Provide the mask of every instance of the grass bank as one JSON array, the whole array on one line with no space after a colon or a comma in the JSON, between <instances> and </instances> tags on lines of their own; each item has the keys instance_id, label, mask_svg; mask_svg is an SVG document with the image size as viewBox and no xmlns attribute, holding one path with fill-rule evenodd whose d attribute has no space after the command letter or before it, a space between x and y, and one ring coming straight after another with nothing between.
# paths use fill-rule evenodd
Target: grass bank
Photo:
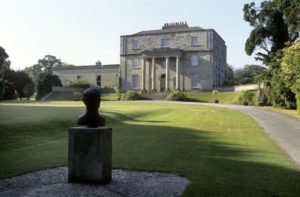
<instances>
[{"instance_id":1,"label":"grass bank","mask_svg":"<svg viewBox=\"0 0 300 197\"><path fill-rule=\"evenodd\" d=\"M237 91L239 92L218 92L217 95L215 95L211 92L186 92L186 95L189 100L197 102L201 102L214 103L216 99L220 102L218 103L234 104L238 104L239 102L239 98L242 94L244 92L240 91ZM254 93L254 99L257 97L258 91L256 90L252 91L250 91Z\"/></svg>"},{"instance_id":2,"label":"grass bank","mask_svg":"<svg viewBox=\"0 0 300 197\"><path fill-rule=\"evenodd\" d=\"M186 190L183 196L300 196L300 173L296 171L285 155L268 139L261 129L250 117L238 112L226 109L203 106L174 104L150 104L123 102L103 102L101 110L106 119L107 126L113 127L113 168L119 168L152 171L170 172L184 176L192 181ZM30 171L63 165L67 165L67 128L76 124L76 118L85 110L81 102L47 102L45 103L27 103L23 104L11 103L0 103L0 110L0 179Z\"/></svg>"},{"instance_id":3,"label":"grass bank","mask_svg":"<svg viewBox=\"0 0 300 197\"><path fill-rule=\"evenodd\" d=\"M50 95L47 100L50 101L81 101L82 99L82 93L80 92L71 92L61 93L55 92ZM103 94L101 95L101 99L104 101L117 101L118 99L118 95L115 93L106 93L108 94Z\"/></svg>"}]
</instances>

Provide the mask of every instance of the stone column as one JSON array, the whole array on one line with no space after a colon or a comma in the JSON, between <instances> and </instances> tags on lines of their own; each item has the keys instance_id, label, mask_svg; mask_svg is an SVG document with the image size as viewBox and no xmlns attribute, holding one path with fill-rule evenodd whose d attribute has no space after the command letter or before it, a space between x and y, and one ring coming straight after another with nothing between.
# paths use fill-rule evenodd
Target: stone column
<instances>
[{"instance_id":1,"label":"stone column","mask_svg":"<svg viewBox=\"0 0 300 197\"><path fill-rule=\"evenodd\" d=\"M145 90L145 60L143 57L142 62L142 90Z\"/></svg>"},{"instance_id":2,"label":"stone column","mask_svg":"<svg viewBox=\"0 0 300 197\"><path fill-rule=\"evenodd\" d=\"M154 90L155 88L155 58L152 58L152 80L151 89Z\"/></svg>"},{"instance_id":3,"label":"stone column","mask_svg":"<svg viewBox=\"0 0 300 197\"><path fill-rule=\"evenodd\" d=\"M166 75L165 73L166 76L165 81L166 79L165 84L166 82L165 87L165 91L168 91L169 88L168 84L169 86L169 57L166 57L166 71L165 69Z\"/></svg>"},{"instance_id":4,"label":"stone column","mask_svg":"<svg viewBox=\"0 0 300 197\"><path fill-rule=\"evenodd\" d=\"M176 90L179 89L180 89L179 84L179 58L177 55L176 60Z\"/></svg>"}]
</instances>

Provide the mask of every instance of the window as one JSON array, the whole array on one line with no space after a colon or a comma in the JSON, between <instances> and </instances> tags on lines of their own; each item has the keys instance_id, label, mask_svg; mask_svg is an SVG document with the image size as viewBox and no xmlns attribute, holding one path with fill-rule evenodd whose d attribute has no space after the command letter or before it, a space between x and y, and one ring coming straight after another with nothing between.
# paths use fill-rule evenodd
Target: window
<instances>
[{"instance_id":1,"label":"window","mask_svg":"<svg viewBox=\"0 0 300 197\"><path fill-rule=\"evenodd\" d=\"M199 75L197 73L193 73L191 76L191 87L194 88L198 88L199 80Z\"/></svg>"},{"instance_id":2,"label":"window","mask_svg":"<svg viewBox=\"0 0 300 197\"><path fill-rule=\"evenodd\" d=\"M191 45L193 46L197 46L198 44L198 37L196 36L192 36L191 39Z\"/></svg>"},{"instance_id":3,"label":"window","mask_svg":"<svg viewBox=\"0 0 300 197\"><path fill-rule=\"evenodd\" d=\"M198 66L198 56L196 55L192 55L191 58L191 65L194 66Z\"/></svg>"},{"instance_id":4,"label":"window","mask_svg":"<svg viewBox=\"0 0 300 197\"><path fill-rule=\"evenodd\" d=\"M168 47L168 39L161 39L161 47L164 48Z\"/></svg>"},{"instance_id":5,"label":"window","mask_svg":"<svg viewBox=\"0 0 300 197\"><path fill-rule=\"evenodd\" d=\"M132 67L135 68L139 68L139 58L133 58L132 63Z\"/></svg>"},{"instance_id":6,"label":"window","mask_svg":"<svg viewBox=\"0 0 300 197\"><path fill-rule=\"evenodd\" d=\"M138 40L133 40L132 47L132 49L139 49L140 47L139 48L139 44Z\"/></svg>"},{"instance_id":7,"label":"window","mask_svg":"<svg viewBox=\"0 0 300 197\"><path fill-rule=\"evenodd\" d=\"M139 89L139 75L132 75L132 88L135 89Z\"/></svg>"},{"instance_id":8,"label":"window","mask_svg":"<svg viewBox=\"0 0 300 197\"><path fill-rule=\"evenodd\" d=\"M77 80L80 80L81 78L81 76L79 74L77 77Z\"/></svg>"},{"instance_id":9,"label":"window","mask_svg":"<svg viewBox=\"0 0 300 197\"><path fill-rule=\"evenodd\" d=\"M101 75L98 75L96 79L96 84L101 87Z\"/></svg>"}]
</instances>

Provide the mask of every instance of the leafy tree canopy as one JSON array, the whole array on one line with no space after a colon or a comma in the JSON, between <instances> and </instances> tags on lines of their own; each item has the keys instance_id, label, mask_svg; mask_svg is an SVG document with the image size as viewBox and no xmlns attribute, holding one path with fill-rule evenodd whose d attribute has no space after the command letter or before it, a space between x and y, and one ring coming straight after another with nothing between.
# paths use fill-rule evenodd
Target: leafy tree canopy
<instances>
[{"instance_id":1,"label":"leafy tree canopy","mask_svg":"<svg viewBox=\"0 0 300 197\"><path fill-rule=\"evenodd\" d=\"M40 64L36 64L30 67L26 67L24 71L25 72L27 73L36 85L37 85L37 81L39 74L43 72L42 70L42 66Z\"/></svg>"},{"instance_id":2,"label":"leafy tree canopy","mask_svg":"<svg viewBox=\"0 0 300 197\"><path fill-rule=\"evenodd\" d=\"M13 81L15 84L15 88L17 92L18 96L21 100L25 97L28 98L28 94L24 94L26 93L24 91L25 87L31 86L33 85L33 81L32 80L26 72L22 71L19 71L15 72L15 79ZM30 94L29 97L31 96Z\"/></svg>"},{"instance_id":3,"label":"leafy tree canopy","mask_svg":"<svg viewBox=\"0 0 300 197\"><path fill-rule=\"evenodd\" d=\"M246 65L242 68L238 69L234 71L235 84L237 85L244 84L252 84L257 82L257 77L267 68L257 65Z\"/></svg>"},{"instance_id":4,"label":"leafy tree canopy","mask_svg":"<svg viewBox=\"0 0 300 197\"><path fill-rule=\"evenodd\" d=\"M270 54L275 52L285 47L287 42L292 42L296 40L299 36L299 21L298 16L300 8L299 0L272 0L268 1L263 1L258 8L256 7L254 2L244 5L244 20L246 21L254 28L251 32L249 37L246 41L245 50L248 55L252 55L256 50L260 51L256 53L256 59L261 61L266 64L270 61Z\"/></svg>"},{"instance_id":5,"label":"leafy tree canopy","mask_svg":"<svg viewBox=\"0 0 300 197\"><path fill-rule=\"evenodd\" d=\"M4 99L5 97L5 89L10 86L12 86L14 85L10 83L10 84L6 81L6 77L7 73L9 70L10 65L10 61L8 59L9 55L6 52L4 48L0 46L0 100Z\"/></svg>"},{"instance_id":6,"label":"leafy tree canopy","mask_svg":"<svg viewBox=\"0 0 300 197\"><path fill-rule=\"evenodd\" d=\"M295 94L299 94L300 92L300 41L298 41L289 47L288 47L283 50L283 56L281 60L281 64L283 73L283 76L286 82L286 85L292 89Z\"/></svg>"},{"instance_id":7,"label":"leafy tree canopy","mask_svg":"<svg viewBox=\"0 0 300 197\"><path fill-rule=\"evenodd\" d=\"M54 56L52 55L47 55L45 56L41 59L38 60L38 63L44 71L51 73L52 73L52 69L56 67L62 67L63 65L62 61Z\"/></svg>"},{"instance_id":8,"label":"leafy tree canopy","mask_svg":"<svg viewBox=\"0 0 300 197\"><path fill-rule=\"evenodd\" d=\"M52 73L43 72L42 74L41 72L38 78L38 82L37 93L36 100L38 100L40 99L48 93L52 91L52 87L55 86L62 86L62 84L58 76L56 75L50 74Z\"/></svg>"},{"instance_id":9,"label":"leafy tree canopy","mask_svg":"<svg viewBox=\"0 0 300 197\"><path fill-rule=\"evenodd\" d=\"M1 67L0 68L2 68L2 66L8 57L9 57L4 48L0 46L0 65Z\"/></svg>"}]
</instances>

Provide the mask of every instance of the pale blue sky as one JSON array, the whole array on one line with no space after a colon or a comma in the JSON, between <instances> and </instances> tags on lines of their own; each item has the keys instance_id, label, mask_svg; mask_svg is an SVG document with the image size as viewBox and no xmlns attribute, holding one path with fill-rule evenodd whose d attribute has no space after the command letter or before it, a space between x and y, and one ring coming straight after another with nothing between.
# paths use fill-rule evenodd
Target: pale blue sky
<instances>
[{"instance_id":1,"label":"pale blue sky","mask_svg":"<svg viewBox=\"0 0 300 197\"><path fill-rule=\"evenodd\" d=\"M0 0L1 9L0 14L1 21L0 28L0 46L4 47L9 55L12 63L11 67L15 69L21 69L35 64L37 60L48 54L54 55L65 62L76 65L88 65L95 64L96 60L101 60L103 64L108 64L119 63L120 39L120 35L132 34L144 30L160 29L165 22L174 22L187 21L189 26L199 26L205 28L213 28L222 36L226 43L227 47L227 62L237 68L252 63L261 64L252 57L247 56L244 51L244 43L252 28L243 20L243 5L252 1L250 0L176 0L71 0ZM261 2L261 0L255 0L255 2Z\"/></svg>"}]
</instances>

